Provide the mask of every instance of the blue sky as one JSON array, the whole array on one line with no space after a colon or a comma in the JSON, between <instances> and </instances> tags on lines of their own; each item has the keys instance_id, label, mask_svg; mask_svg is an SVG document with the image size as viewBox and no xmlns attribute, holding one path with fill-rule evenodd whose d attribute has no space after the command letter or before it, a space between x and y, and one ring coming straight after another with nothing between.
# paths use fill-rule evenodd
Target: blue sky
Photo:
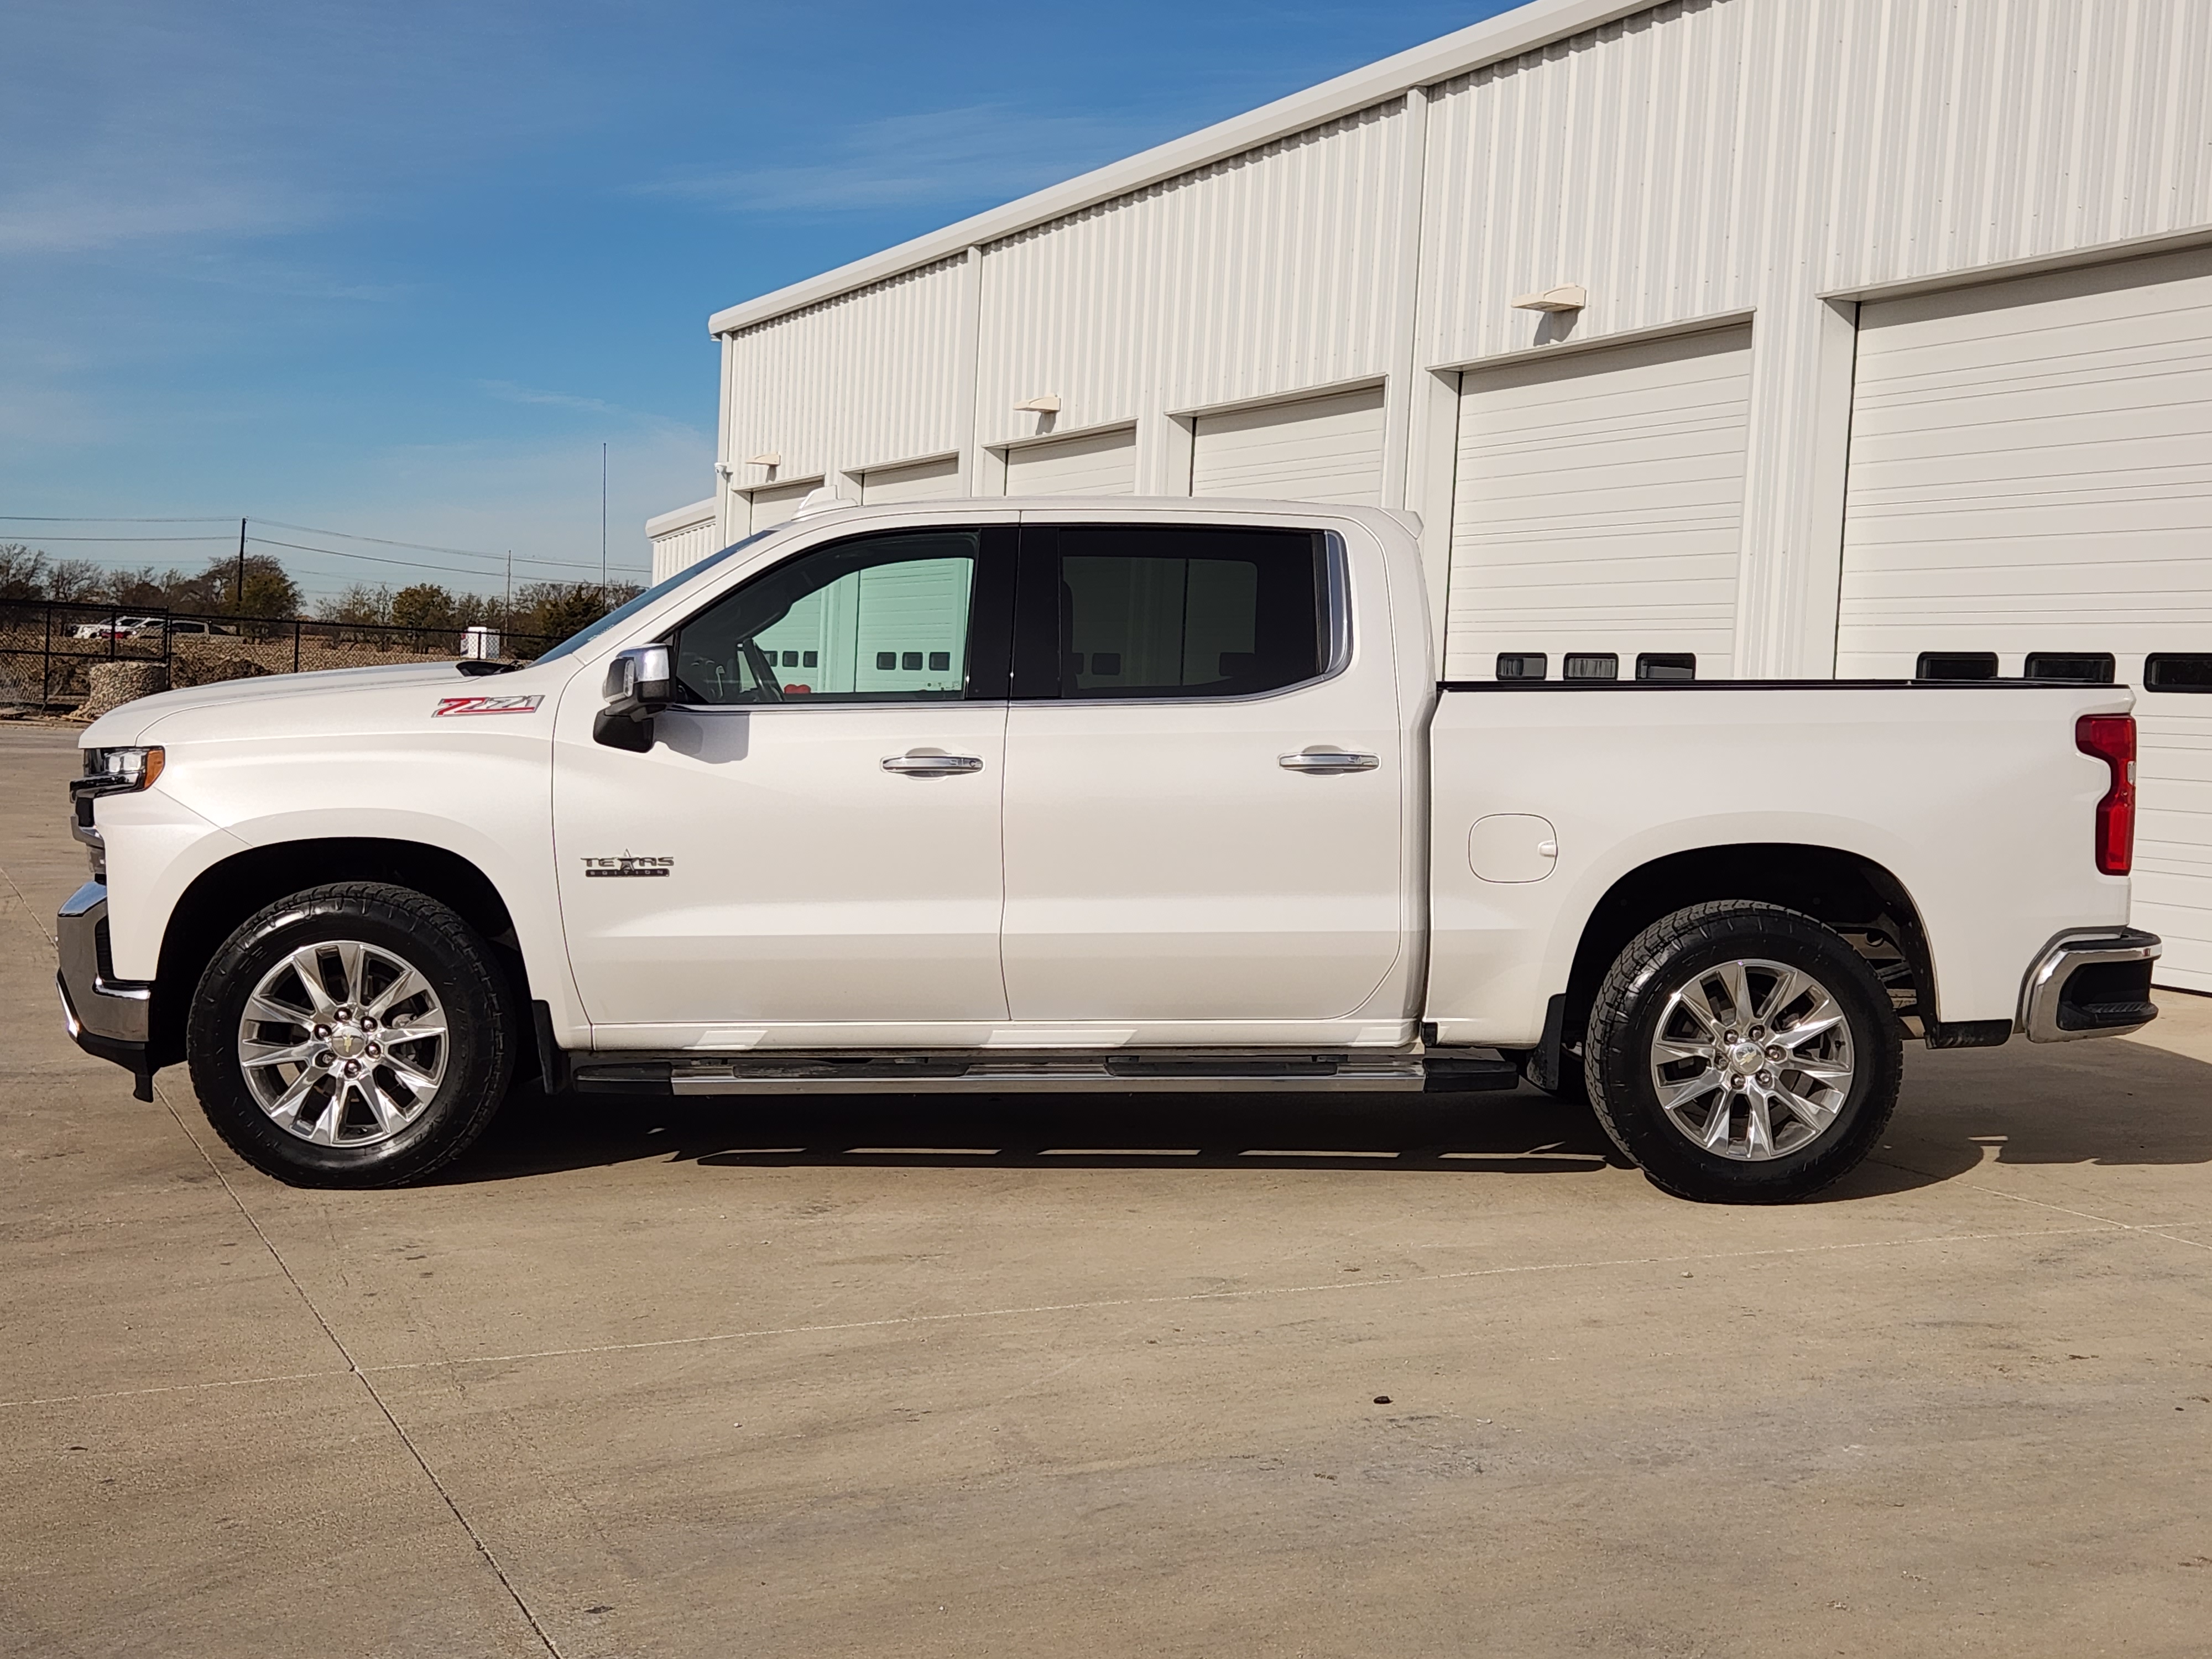
<instances>
[{"instance_id":1,"label":"blue sky","mask_svg":"<svg viewBox=\"0 0 2212 1659\"><path fill-rule=\"evenodd\" d=\"M647 565L643 518L708 493L716 361L704 326L708 313L1503 11L1502 3L1044 5L680 4L191 3L177 0L8 0L0 22L0 534L65 556L197 566L220 542L64 541L65 535L236 536L216 524L40 525L29 515L255 518L460 550L515 550L518 578L595 574L599 557L599 444L609 445L611 562L631 575ZM486 561L271 529L256 533L362 555L283 553L313 598L359 580L497 587Z\"/></svg>"}]
</instances>

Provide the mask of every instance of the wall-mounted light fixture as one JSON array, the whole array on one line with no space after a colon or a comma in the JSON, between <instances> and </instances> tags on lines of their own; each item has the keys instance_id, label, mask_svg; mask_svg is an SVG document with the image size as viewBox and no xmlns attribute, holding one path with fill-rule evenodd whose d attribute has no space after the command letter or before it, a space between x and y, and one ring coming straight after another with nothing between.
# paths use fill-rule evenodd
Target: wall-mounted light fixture
<instances>
[{"instance_id":1,"label":"wall-mounted light fixture","mask_svg":"<svg viewBox=\"0 0 2212 1659\"><path fill-rule=\"evenodd\" d=\"M746 465L774 468L781 465L783 459L780 451L766 451L748 458Z\"/></svg>"},{"instance_id":2,"label":"wall-mounted light fixture","mask_svg":"<svg viewBox=\"0 0 2212 1659\"><path fill-rule=\"evenodd\" d=\"M1061 410L1061 400L1057 394L1047 394L1019 402L1012 405L1016 411L1045 415L1056 414Z\"/></svg>"},{"instance_id":3,"label":"wall-mounted light fixture","mask_svg":"<svg viewBox=\"0 0 2212 1659\"><path fill-rule=\"evenodd\" d=\"M1580 284L1565 284L1519 296L1511 301L1512 307L1546 313L1570 312L1584 308L1588 302L1587 289Z\"/></svg>"}]
</instances>

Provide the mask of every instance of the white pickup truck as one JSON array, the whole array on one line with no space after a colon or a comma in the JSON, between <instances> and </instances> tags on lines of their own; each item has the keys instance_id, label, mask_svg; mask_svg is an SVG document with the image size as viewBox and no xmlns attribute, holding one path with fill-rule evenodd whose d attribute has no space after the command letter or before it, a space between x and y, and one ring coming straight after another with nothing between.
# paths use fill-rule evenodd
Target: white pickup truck
<instances>
[{"instance_id":1,"label":"white pickup truck","mask_svg":"<svg viewBox=\"0 0 2212 1659\"><path fill-rule=\"evenodd\" d=\"M2146 1024L2154 938L2129 927L2134 728L2125 688L2032 683L1711 682L1662 657L1627 679L1605 655L1501 657L1498 678L1443 684L1418 541L1403 514L1304 504L1090 499L822 509L726 549L518 671L469 662L264 678L145 697L89 727L73 806L95 872L59 916L64 1012L80 1045L149 1078L181 1059L212 1124L246 1159L288 1181L361 1185L419 1178L471 1143L522 1073L555 1089L675 1094L1043 1090L1583 1090L1610 1136L1663 1189L1697 1200L1785 1200L1832 1182L1877 1140L1899 1089L1901 1037L1954 1048L2125 1032Z\"/></svg>"}]
</instances>

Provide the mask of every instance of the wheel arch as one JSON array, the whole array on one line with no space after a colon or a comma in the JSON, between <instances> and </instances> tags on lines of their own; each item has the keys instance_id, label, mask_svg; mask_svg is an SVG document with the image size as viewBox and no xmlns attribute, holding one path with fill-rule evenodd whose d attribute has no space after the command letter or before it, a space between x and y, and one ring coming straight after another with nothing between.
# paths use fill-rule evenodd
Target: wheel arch
<instances>
[{"instance_id":1,"label":"wheel arch","mask_svg":"<svg viewBox=\"0 0 2212 1659\"><path fill-rule=\"evenodd\" d=\"M495 883L472 860L446 848L418 842L380 837L320 837L247 848L216 863L193 878L170 912L161 944L149 1022L150 1059L156 1067L178 1062L185 1057L185 1034L193 995L204 969L237 927L257 911L289 894L336 882L374 881L404 887L435 899L457 913L489 944L511 980L520 1008L531 1006L530 979L511 908Z\"/></svg>"},{"instance_id":2,"label":"wheel arch","mask_svg":"<svg viewBox=\"0 0 2212 1659\"><path fill-rule=\"evenodd\" d=\"M1867 958L1892 996L1900 1019L1917 1023L1934 1046L1947 1046L1933 1005L1934 976L1926 927L1918 906L1894 872L1864 854L1820 844L1761 842L1704 847L1658 856L1624 873L1609 886L1584 919L1565 989L1549 1000L1541 1045L1529 1061L1539 1083L1555 1085L1561 1055L1579 1051L1598 988L1613 962L1638 933L1657 920L1694 903L1736 900L1776 904L1806 914L1843 935Z\"/></svg>"}]
</instances>

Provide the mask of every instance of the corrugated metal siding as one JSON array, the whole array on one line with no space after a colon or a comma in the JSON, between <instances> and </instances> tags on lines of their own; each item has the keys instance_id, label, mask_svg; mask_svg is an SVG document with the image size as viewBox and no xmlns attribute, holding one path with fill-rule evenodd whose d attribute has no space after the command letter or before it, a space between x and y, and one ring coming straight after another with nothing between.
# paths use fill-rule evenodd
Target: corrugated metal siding
<instances>
[{"instance_id":1,"label":"corrugated metal siding","mask_svg":"<svg viewBox=\"0 0 2212 1659\"><path fill-rule=\"evenodd\" d=\"M1190 491L1193 495L1285 497L1321 502L1379 507L1382 495L1384 388L1371 386L1340 393L1204 416L1194 422Z\"/></svg>"},{"instance_id":2,"label":"corrugated metal siding","mask_svg":"<svg viewBox=\"0 0 2212 1659\"><path fill-rule=\"evenodd\" d=\"M1132 493L1134 488L1136 449L1134 429L1122 428L1112 431L1077 434L1062 440L1025 445L1008 452L1006 479L1007 495L1114 495Z\"/></svg>"},{"instance_id":3,"label":"corrugated metal siding","mask_svg":"<svg viewBox=\"0 0 2212 1659\"><path fill-rule=\"evenodd\" d=\"M2212 695L2140 692L2136 711L2139 732L2138 781L2141 793L2134 871L2135 920L2166 939L2166 952L2154 975L2157 982L2212 994ZM2140 665L2123 663L2124 674Z\"/></svg>"},{"instance_id":4,"label":"corrugated metal siding","mask_svg":"<svg viewBox=\"0 0 2212 1659\"><path fill-rule=\"evenodd\" d=\"M1231 402L1382 374L1389 365L1389 304L1401 257L1395 220L1406 154L1403 102L1393 102L1054 223L985 249L978 401L981 441L998 444L1029 435L1012 404L1041 394L1062 398L1061 423L1088 428L1156 410Z\"/></svg>"},{"instance_id":5,"label":"corrugated metal siding","mask_svg":"<svg viewBox=\"0 0 2212 1659\"><path fill-rule=\"evenodd\" d=\"M1995 651L2014 668L2027 650L2104 650L2137 659L2150 651L2212 649L2212 249L1867 306L1862 314L1838 634L1838 672L1871 677L1909 673L1922 650Z\"/></svg>"},{"instance_id":6,"label":"corrugated metal siding","mask_svg":"<svg viewBox=\"0 0 2212 1659\"><path fill-rule=\"evenodd\" d=\"M861 504L874 505L953 497L962 493L957 459L953 457L942 457L901 466L867 471L860 478Z\"/></svg>"},{"instance_id":7,"label":"corrugated metal siding","mask_svg":"<svg viewBox=\"0 0 2212 1659\"><path fill-rule=\"evenodd\" d=\"M2212 9L2197 0L1676 0L1437 88L1431 109L1425 235L1431 250L1425 349L1433 363L1462 362L1534 343L1540 319L1503 303L1513 295L1570 280L1590 289L1577 333L1617 332L1757 304L1781 291L1868 287L2212 222Z\"/></svg>"},{"instance_id":8,"label":"corrugated metal siding","mask_svg":"<svg viewBox=\"0 0 2212 1659\"><path fill-rule=\"evenodd\" d=\"M742 499L749 532L757 532L789 520L809 494L823 485L819 477L781 484L755 489Z\"/></svg>"},{"instance_id":9,"label":"corrugated metal siding","mask_svg":"<svg viewBox=\"0 0 2212 1659\"><path fill-rule=\"evenodd\" d=\"M1544 652L1557 678L1568 652L1615 653L1626 675L1642 652L1694 653L1701 678L1729 673L1741 536L1752 331L1735 328L1469 373L1463 377L1457 498L1453 525L1445 672L1449 678L1492 678L1498 652Z\"/></svg>"},{"instance_id":10,"label":"corrugated metal siding","mask_svg":"<svg viewBox=\"0 0 2212 1659\"><path fill-rule=\"evenodd\" d=\"M1590 302L1566 332L1580 338L1750 308L1759 313L1746 486L1739 672L1799 672L1826 660L1825 619L1809 601L1831 555L1809 532L1806 482L1818 475L1819 292L1901 281L2212 223L2212 8L2193 0L1679 0L1439 87L1431 110L1420 354L1429 364L1468 362L1555 337L1559 325L1510 307L1511 295L1563 281L1586 284Z\"/></svg>"},{"instance_id":11,"label":"corrugated metal siding","mask_svg":"<svg viewBox=\"0 0 2212 1659\"><path fill-rule=\"evenodd\" d=\"M705 512L690 523L673 526L651 536L653 580L659 582L718 550L714 502L704 502Z\"/></svg>"},{"instance_id":12,"label":"corrugated metal siding","mask_svg":"<svg viewBox=\"0 0 2212 1659\"><path fill-rule=\"evenodd\" d=\"M2146 653L2212 651L2212 250L2199 250L1866 306L1861 323L1838 653L1840 673L1911 674L1921 651L1994 652L2003 673L2023 673L2029 651L2112 653L2117 679L2141 684ZM2160 981L2212 991L2212 697L2146 692L2139 697L2141 805L2135 891L2136 921L2166 939Z\"/></svg>"},{"instance_id":13,"label":"corrugated metal siding","mask_svg":"<svg viewBox=\"0 0 2212 1659\"><path fill-rule=\"evenodd\" d=\"M727 459L739 467L739 488L763 482L764 472L743 465L752 453L781 453L782 474L825 474L957 450L962 440L956 429L957 348L962 286L960 261L947 261L740 332L725 344L731 359Z\"/></svg>"},{"instance_id":14,"label":"corrugated metal siding","mask_svg":"<svg viewBox=\"0 0 2212 1659\"><path fill-rule=\"evenodd\" d=\"M1418 122L1395 100L990 244L971 274L954 259L741 331L729 341L728 459L739 489L765 481L743 458L781 449L784 473L841 473L1033 434L1016 401L1056 393L1063 428L1139 423L1138 486L1179 490L1188 474L1164 418L1204 406L1467 364L1534 346L1755 311L1735 658L1739 673L1822 672L1832 659L1837 519L1832 497L1850 359L1817 295L2212 225L2212 6L2203 0L1675 0L1428 88ZM1510 306L1517 293L1566 281L1586 285L1590 303L1573 318L1542 319ZM1411 356L1393 362L1392 321L1415 246L1422 266ZM1398 214L1417 166L1422 210L1415 239ZM954 431L965 395L976 408L974 432Z\"/></svg>"}]
</instances>

